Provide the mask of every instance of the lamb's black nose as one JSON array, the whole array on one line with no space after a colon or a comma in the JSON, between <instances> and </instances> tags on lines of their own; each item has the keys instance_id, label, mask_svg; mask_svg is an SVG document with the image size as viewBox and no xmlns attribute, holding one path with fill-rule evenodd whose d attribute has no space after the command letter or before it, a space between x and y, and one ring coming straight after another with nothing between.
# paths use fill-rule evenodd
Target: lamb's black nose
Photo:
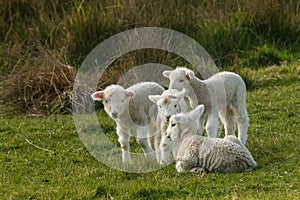
<instances>
[{"instance_id":1,"label":"lamb's black nose","mask_svg":"<svg viewBox=\"0 0 300 200\"><path fill-rule=\"evenodd\" d=\"M117 118L118 117L118 113L116 112L112 112L111 114L113 118Z\"/></svg>"},{"instance_id":2,"label":"lamb's black nose","mask_svg":"<svg viewBox=\"0 0 300 200\"><path fill-rule=\"evenodd\" d=\"M170 116L166 116L165 118L168 123L170 119Z\"/></svg>"},{"instance_id":3,"label":"lamb's black nose","mask_svg":"<svg viewBox=\"0 0 300 200\"><path fill-rule=\"evenodd\" d=\"M166 135L166 138L171 139L170 135Z\"/></svg>"}]
</instances>

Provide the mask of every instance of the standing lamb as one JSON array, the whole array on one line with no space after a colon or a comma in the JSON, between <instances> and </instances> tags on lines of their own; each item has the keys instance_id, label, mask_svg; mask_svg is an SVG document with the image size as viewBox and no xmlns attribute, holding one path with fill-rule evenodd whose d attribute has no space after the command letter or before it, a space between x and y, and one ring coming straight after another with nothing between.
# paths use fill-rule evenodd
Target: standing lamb
<instances>
[{"instance_id":1,"label":"standing lamb","mask_svg":"<svg viewBox=\"0 0 300 200\"><path fill-rule=\"evenodd\" d=\"M209 137L216 137L218 128L218 113L223 123L225 130L225 135L234 135L236 127L236 120L238 127L238 138L246 145L247 133L249 122L246 106L246 87L244 82L240 76L234 73L228 72L220 72L205 80L200 80L195 76L193 71L183 67L178 67L174 70L167 70L163 72L164 76L170 79L169 89L175 89L179 90L186 89L186 96L188 97L191 107L193 108L202 103L205 107L205 114L200 118L199 125L199 131L202 132L204 124L204 118L208 115L206 126L206 130Z\"/></svg>"},{"instance_id":2,"label":"standing lamb","mask_svg":"<svg viewBox=\"0 0 300 200\"><path fill-rule=\"evenodd\" d=\"M162 164L166 163L166 164L170 163L170 153L172 150L174 159L175 157L175 153L176 151L172 144L170 140L166 138L166 131L170 117L175 114L182 112L187 112L187 105L184 99L185 95L185 89L179 92L180 91L173 89L172 89L164 91L161 95L151 95L150 94L149 99L157 105L158 109L157 126L158 131L161 133L156 135L161 137L160 138L160 139L155 141L160 141L160 143L156 143L155 145L156 153L157 160Z\"/></svg>"},{"instance_id":3,"label":"standing lamb","mask_svg":"<svg viewBox=\"0 0 300 200\"><path fill-rule=\"evenodd\" d=\"M156 133L156 128L157 108L155 104L148 99L149 95L160 95L164 90L159 84L152 82L143 82L134 85L126 89L119 85L111 85L105 88L105 90L96 92L91 95L93 99L102 101L104 105L104 109L109 116L116 121L117 126L116 129L122 152L122 161L125 163L131 160L129 143L131 135L131 130L137 131L136 132L137 141L143 150L144 154L149 157L155 157L151 146L152 142L148 138L152 139Z\"/></svg>"},{"instance_id":4,"label":"standing lamb","mask_svg":"<svg viewBox=\"0 0 300 200\"><path fill-rule=\"evenodd\" d=\"M247 148L242 144L240 140L233 135L226 136L222 139L218 138L211 138L195 135L197 127L196 121L200 118L204 110L204 105L199 105L192 111L188 113L180 113L172 116L170 119L169 125L167 129L167 136L175 143L179 143L179 148L176 157L176 168L178 172L188 171L200 173L205 172L211 172L215 171L220 172L233 172L248 171L256 167L256 163Z\"/></svg>"}]
</instances>

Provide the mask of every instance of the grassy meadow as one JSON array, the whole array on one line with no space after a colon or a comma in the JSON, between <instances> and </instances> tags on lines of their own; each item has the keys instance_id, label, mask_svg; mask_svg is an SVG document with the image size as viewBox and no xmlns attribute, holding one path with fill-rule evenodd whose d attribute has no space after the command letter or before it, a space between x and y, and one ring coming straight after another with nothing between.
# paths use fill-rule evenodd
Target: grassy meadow
<instances>
[{"instance_id":1,"label":"grassy meadow","mask_svg":"<svg viewBox=\"0 0 300 200\"><path fill-rule=\"evenodd\" d=\"M176 1L112 0L52 0L1 0L0 5L0 169L0 199L297 199L300 195L300 145L299 141L300 105L300 2L295 0L237 1L223 0L219 1L207 0ZM88 53L98 44L111 36L126 30L145 26L170 28L192 37L207 50L221 71L226 70L236 72L242 76L247 86L247 105L250 121L247 146L258 164L258 168L251 172L223 174L213 173L204 176L190 173L177 173L173 164L156 171L141 174L121 172L106 166L94 158L83 144L75 128L74 121L70 111L71 107L73 85L77 70ZM108 68L104 78L99 81L98 88L114 83L125 73L134 66L149 63L159 63L171 66L184 65L191 67L184 60L168 52L152 49L144 49L129 53L119 58ZM99 122L113 143L118 146L114 123L99 106L97 114ZM141 151L132 139L132 151L137 152ZM225 133L220 129L221 136Z\"/></svg>"},{"instance_id":2,"label":"grassy meadow","mask_svg":"<svg viewBox=\"0 0 300 200\"><path fill-rule=\"evenodd\" d=\"M71 115L56 115L49 117L19 117L7 118L1 117L0 121L1 147L0 155L1 159L1 183L0 196L4 199L297 199L300 194L300 180L299 111L300 88L299 77L299 70L294 66L277 66L258 71L248 71L249 78L262 77L255 80L255 88L247 93L250 122L247 146L258 164L257 170L250 172L223 174L213 173L204 176L187 173L180 174L176 172L174 163L158 171L139 174L118 171L104 165L93 157L86 149L82 143L75 129L73 120ZM99 110L99 121L113 141L116 141L114 122L107 117L103 112ZM134 141L132 141L133 151L140 151Z\"/></svg>"}]
</instances>

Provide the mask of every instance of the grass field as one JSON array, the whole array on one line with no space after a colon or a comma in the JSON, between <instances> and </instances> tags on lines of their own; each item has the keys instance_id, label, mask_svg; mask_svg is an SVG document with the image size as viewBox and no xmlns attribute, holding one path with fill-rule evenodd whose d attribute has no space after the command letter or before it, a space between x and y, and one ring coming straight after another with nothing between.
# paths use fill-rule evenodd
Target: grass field
<instances>
[{"instance_id":1,"label":"grass field","mask_svg":"<svg viewBox=\"0 0 300 200\"><path fill-rule=\"evenodd\" d=\"M300 114L300 0L254 0L250 1L214 0L163 0L127 0L0 0L0 7L0 199L300 199L300 145L299 140ZM88 53L97 45L115 34L131 29L142 27L162 27L178 31L191 37L204 47L212 57L220 71L228 70L239 73L248 85L247 104L250 120L247 146L258 164L257 169L251 172L226 174L212 173L204 176L187 173L178 174L173 164L159 170L147 173L128 173L115 170L96 160L83 144L75 128L74 121L70 113L73 85L77 70ZM98 82L99 89L115 82L132 67L148 63L158 63L170 66L185 65L184 59L171 53L153 49L143 49L125 54L110 65L103 79ZM118 144L115 132L115 123L100 109L98 115L100 124L113 143ZM132 151L141 152L138 146L132 140Z\"/></svg>"},{"instance_id":2,"label":"grass field","mask_svg":"<svg viewBox=\"0 0 300 200\"><path fill-rule=\"evenodd\" d=\"M300 75L299 68L296 64L287 66L275 66L263 69L255 70L246 69L241 71L251 84L251 88L248 92L247 106L250 118L249 136L247 146L258 164L257 170L250 172L225 174L213 173L204 176L187 173L177 174L173 164L157 171L139 174L122 172L110 168L95 159L86 149L82 143L75 129L73 120L71 115L60 115L49 117L0 117L0 135L1 139L0 146L0 195L1 199L297 199L300 195L300 146L299 142L300 106ZM99 117L99 121L105 129L107 133L114 137L114 124L103 112Z\"/></svg>"}]
</instances>

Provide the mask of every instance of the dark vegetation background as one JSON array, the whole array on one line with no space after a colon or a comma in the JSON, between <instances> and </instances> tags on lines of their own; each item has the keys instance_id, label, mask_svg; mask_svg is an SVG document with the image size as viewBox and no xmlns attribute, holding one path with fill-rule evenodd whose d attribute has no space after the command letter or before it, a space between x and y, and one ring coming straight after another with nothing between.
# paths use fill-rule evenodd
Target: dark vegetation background
<instances>
[{"instance_id":1,"label":"dark vegetation background","mask_svg":"<svg viewBox=\"0 0 300 200\"><path fill-rule=\"evenodd\" d=\"M111 36L120 32L137 27L153 26L168 28L179 31L193 38L201 44L212 57L220 70L230 70L240 73L245 80L249 89L256 87L241 69L247 68L253 70L268 66L285 64L299 60L300 40L300 2L296 0L250 0L224 0L220 1L212 0L170 0L160 1L130 0L126 1L116 0L99 1L95 0L0 0L0 96L1 110L7 114L23 114L40 115L58 113L66 113L70 111L70 104L72 97L72 87L76 71L85 57L95 46ZM185 64L182 60L167 52L157 50L147 49L133 52L118 59L110 67L104 79L99 81L99 89L116 82L120 76L133 66L150 62L155 62L173 66Z\"/></svg>"}]
</instances>

